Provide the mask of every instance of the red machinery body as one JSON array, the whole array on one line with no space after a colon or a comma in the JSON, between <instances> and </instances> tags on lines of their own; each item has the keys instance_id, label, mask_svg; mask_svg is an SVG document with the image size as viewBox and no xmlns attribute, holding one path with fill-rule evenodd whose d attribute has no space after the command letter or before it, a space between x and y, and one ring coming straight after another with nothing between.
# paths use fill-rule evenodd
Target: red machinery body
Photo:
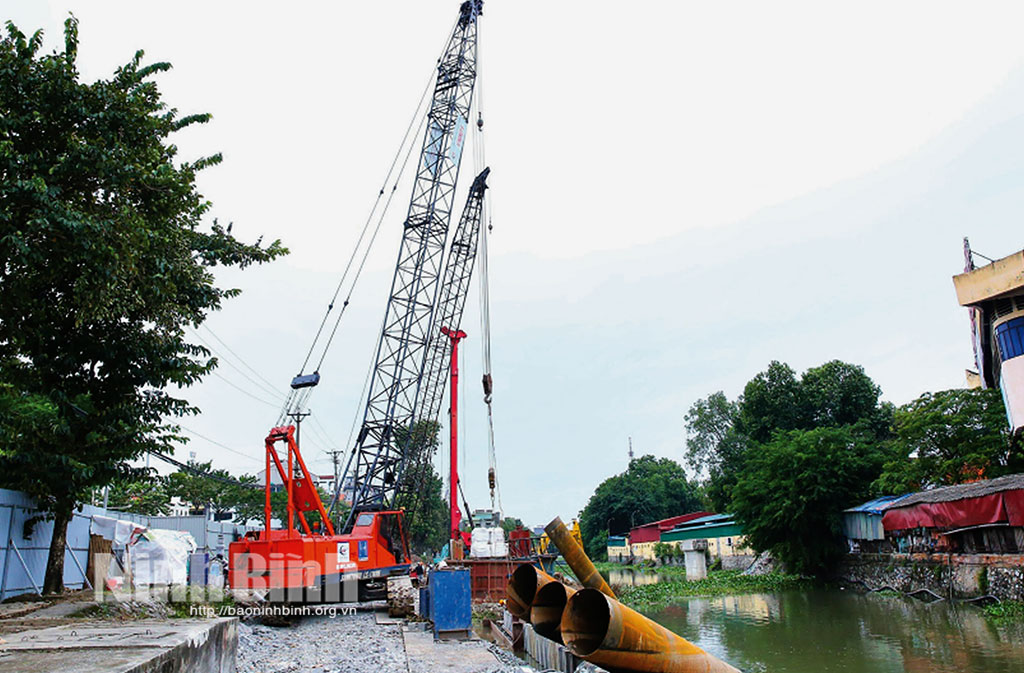
<instances>
[{"instance_id":1,"label":"red machinery body","mask_svg":"<svg viewBox=\"0 0 1024 673\"><path fill-rule=\"evenodd\" d=\"M312 600L341 601L370 600L386 597L386 578L392 575L409 573L410 564L402 511L363 512L357 516L352 531L347 534L335 534L316 489L308 478L309 474L294 439L295 426L273 428L266 440L266 463L264 528L230 544L229 581L231 588L268 592L272 598L285 594L285 600L293 602ZM288 501L285 528L271 530L272 465L280 476ZM306 519L306 512L318 512L324 533L313 532ZM289 452L283 463L274 445L279 441L285 442ZM301 526L301 532L294 524L297 517Z\"/></svg>"}]
</instances>

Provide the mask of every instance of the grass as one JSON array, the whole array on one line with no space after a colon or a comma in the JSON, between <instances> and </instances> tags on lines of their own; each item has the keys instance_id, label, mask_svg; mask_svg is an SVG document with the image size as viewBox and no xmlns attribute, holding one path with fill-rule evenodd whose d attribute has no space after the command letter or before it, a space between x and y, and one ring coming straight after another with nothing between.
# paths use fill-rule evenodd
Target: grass
<instances>
[{"instance_id":1,"label":"grass","mask_svg":"<svg viewBox=\"0 0 1024 673\"><path fill-rule=\"evenodd\" d=\"M983 611L986 617L995 624L1007 624L1024 623L1024 601L1003 601L1005 602L984 607Z\"/></svg>"},{"instance_id":2,"label":"grass","mask_svg":"<svg viewBox=\"0 0 1024 673\"><path fill-rule=\"evenodd\" d=\"M807 586L808 581L800 576L775 573L755 576L745 575L736 570L709 571L707 578L690 582L684 579L664 580L651 584L624 588L619 599L634 608L648 608L669 603L679 598L688 597L708 597L746 593L771 593Z\"/></svg>"}]
</instances>

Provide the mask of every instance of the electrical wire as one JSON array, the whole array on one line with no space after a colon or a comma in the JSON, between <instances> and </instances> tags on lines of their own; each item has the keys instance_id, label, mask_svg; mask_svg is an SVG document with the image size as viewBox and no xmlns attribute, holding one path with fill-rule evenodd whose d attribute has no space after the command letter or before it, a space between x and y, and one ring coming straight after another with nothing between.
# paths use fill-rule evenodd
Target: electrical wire
<instances>
[{"instance_id":1,"label":"electrical wire","mask_svg":"<svg viewBox=\"0 0 1024 673\"><path fill-rule=\"evenodd\" d=\"M194 436L204 440L221 448L235 454L258 463L261 461L250 454L248 454L230 447L222 443L212 439L204 435L185 426L178 424L179 427Z\"/></svg>"},{"instance_id":2,"label":"electrical wire","mask_svg":"<svg viewBox=\"0 0 1024 673\"><path fill-rule=\"evenodd\" d=\"M260 382L250 376L243 370L221 354L208 342L194 330L192 330L194 336L202 343L216 356L218 356L218 361L228 365L247 380L258 388L261 392L283 401L286 399L278 390L269 385Z\"/></svg>"},{"instance_id":3,"label":"electrical wire","mask_svg":"<svg viewBox=\"0 0 1024 673\"><path fill-rule=\"evenodd\" d=\"M267 379L256 369L247 363L246 360L239 355L206 324L204 322L201 326L219 343L267 386L274 391L274 395L281 396L278 387Z\"/></svg>"},{"instance_id":4,"label":"electrical wire","mask_svg":"<svg viewBox=\"0 0 1024 673\"><path fill-rule=\"evenodd\" d=\"M275 409L278 407L278 403L270 402L255 395L234 383L216 371L211 371L210 373L219 378L226 383L247 396L256 401Z\"/></svg>"},{"instance_id":5,"label":"electrical wire","mask_svg":"<svg viewBox=\"0 0 1024 673\"><path fill-rule=\"evenodd\" d=\"M262 484L242 482L239 480L231 478L227 478L204 471L182 462L155 450L147 450L148 454L171 465L178 467L181 470L192 474L198 476L230 485L254 489L263 489Z\"/></svg>"}]
</instances>

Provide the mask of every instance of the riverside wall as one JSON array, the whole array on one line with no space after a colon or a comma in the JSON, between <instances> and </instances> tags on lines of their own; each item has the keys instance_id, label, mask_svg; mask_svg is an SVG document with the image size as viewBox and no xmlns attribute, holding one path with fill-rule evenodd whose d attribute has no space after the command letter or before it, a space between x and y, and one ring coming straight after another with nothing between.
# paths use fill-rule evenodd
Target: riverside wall
<instances>
[{"instance_id":1,"label":"riverside wall","mask_svg":"<svg viewBox=\"0 0 1024 673\"><path fill-rule=\"evenodd\" d=\"M871 590L889 588L905 593L926 590L943 597L966 599L990 595L1002 600L1024 601L1024 555L1000 554L851 554L846 557L838 573L838 580Z\"/></svg>"}]
</instances>

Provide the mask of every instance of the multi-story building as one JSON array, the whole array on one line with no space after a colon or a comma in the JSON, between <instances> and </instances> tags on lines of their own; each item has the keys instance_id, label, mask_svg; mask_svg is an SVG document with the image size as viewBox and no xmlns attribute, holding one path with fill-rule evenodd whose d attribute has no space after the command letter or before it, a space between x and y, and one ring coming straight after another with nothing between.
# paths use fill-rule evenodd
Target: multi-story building
<instances>
[{"instance_id":1,"label":"multi-story building","mask_svg":"<svg viewBox=\"0 0 1024 673\"><path fill-rule=\"evenodd\" d=\"M965 238L965 273L952 277L960 305L968 308L971 321L971 332L978 377L967 376L976 385L988 388L999 388L1002 394L1011 430L1016 433L1024 432L1024 250L980 266L975 265L975 257L981 257L972 252Z\"/></svg>"}]
</instances>

